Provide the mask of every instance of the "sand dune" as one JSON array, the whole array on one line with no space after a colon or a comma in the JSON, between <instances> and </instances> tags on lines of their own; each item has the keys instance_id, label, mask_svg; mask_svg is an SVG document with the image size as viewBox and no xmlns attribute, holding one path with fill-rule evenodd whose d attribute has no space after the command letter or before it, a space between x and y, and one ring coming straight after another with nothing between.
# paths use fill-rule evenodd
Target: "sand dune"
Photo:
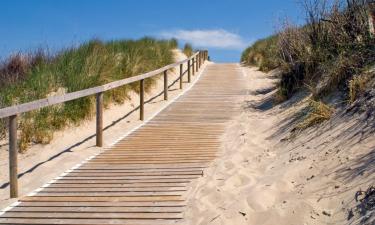
<instances>
[{"instance_id":1,"label":"sand dune","mask_svg":"<svg viewBox=\"0 0 375 225\"><path fill-rule=\"evenodd\" d=\"M296 123L296 115L306 104L306 96L302 94L280 105L273 107L270 98L274 91L275 81L272 74L264 74L254 69L244 68L248 81L249 95L244 99L238 99L242 104L242 113L228 124L226 131L222 138L222 152L202 178L193 184L190 191L190 199L186 217L186 224L231 224L235 225L248 224L282 225L323 224L355 224L364 218L354 211L354 217L348 220L348 212L355 208L354 194L360 189L364 190L374 183L375 173L374 157L375 141L370 129L365 130L366 123L360 120L361 114L346 117L338 112L330 121L292 136L290 132Z\"/></svg>"}]
</instances>

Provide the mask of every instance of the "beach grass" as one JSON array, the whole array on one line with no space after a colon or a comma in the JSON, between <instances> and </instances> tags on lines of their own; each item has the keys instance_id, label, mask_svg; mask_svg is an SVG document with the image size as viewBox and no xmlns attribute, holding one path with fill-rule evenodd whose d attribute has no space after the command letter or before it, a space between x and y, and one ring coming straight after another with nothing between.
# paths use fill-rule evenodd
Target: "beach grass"
<instances>
[{"instance_id":1,"label":"beach grass","mask_svg":"<svg viewBox=\"0 0 375 225\"><path fill-rule=\"evenodd\" d=\"M50 96L60 95L93 87L148 72L172 63L174 59L172 50L177 48L177 40L160 40L146 37L138 40L123 40L103 41L94 39L75 47L64 49L54 54L41 49L32 53L24 54L16 54L1 62L0 69L0 108L32 101ZM91 96L25 113L20 116L19 123L19 141L20 151L25 151L31 143L48 143L52 140L54 132L70 125L78 125L83 121L92 118L95 108L95 97ZM139 83L134 83L106 92L104 96L104 106L114 103L122 103L128 99L130 90L138 91ZM5 138L7 120L1 119L0 124L0 138ZM154 82L154 78L145 80L145 90L149 90Z\"/></svg>"}]
</instances>

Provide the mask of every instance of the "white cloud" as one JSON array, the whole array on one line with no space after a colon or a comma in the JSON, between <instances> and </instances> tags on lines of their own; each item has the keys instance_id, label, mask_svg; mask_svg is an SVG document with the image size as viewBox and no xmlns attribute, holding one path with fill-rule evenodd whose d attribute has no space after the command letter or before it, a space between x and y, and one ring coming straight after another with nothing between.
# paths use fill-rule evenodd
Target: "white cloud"
<instances>
[{"instance_id":1,"label":"white cloud","mask_svg":"<svg viewBox=\"0 0 375 225\"><path fill-rule=\"evenodd\" d=\"M160 35L165 38L175 38L182 41L191 43L194 47L200 47L224 49L232 49L241 50L245 48L248 44L242 37L237 34L227 31L223 29L214 29L210 30L181 30L169 31L161 32Z\"/></svg>"}]
</instances>

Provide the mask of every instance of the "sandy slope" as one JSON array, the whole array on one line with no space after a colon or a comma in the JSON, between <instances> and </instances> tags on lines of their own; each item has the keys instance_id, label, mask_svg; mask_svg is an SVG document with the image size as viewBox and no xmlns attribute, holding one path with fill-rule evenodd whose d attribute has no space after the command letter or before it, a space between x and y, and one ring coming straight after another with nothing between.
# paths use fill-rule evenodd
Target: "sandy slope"
<instances>
[{"instance_id":1,"label":"sandy slope","mask_svg":"<svg viewBox=\"0 0 375 225\"><path fill-rule=\"evenodd\" d=\"M20 195L24 195L38 188L85 159L103 149L95 147L95 117L78 127L71 127L63 131L56 133L52 142L47 145L34 145L24 154L19 154L19 172L21 176L19 180L19 185ZM139 120L139 110L135 109L139 106L139 97L137 93L131 93L131 100L122 105L113 105L104 111L104 126L109 128L104 133L104 147L108 146L128 131L142 123ZM9 199L8 172L8 147L5 140L0 145L0 209L6 206L17 199ZM146 101L153 99L145 105L145 117L146 119L157 111L162 107L167 104L162 95L158 96L163 89L163 80L161 76L153 88L145 97ZM169 101L171 101L180 93L178 81L173 86L169 88ZM178 79L179 67L174 72L169 73L169 84ZM175 50L175 61L181 61L187 57L179 50ZM184 78L184 88L188 87L187 79L187 75ZM197 76L192 76L193 81ZM186 69L186 65L184 65L184 70Z\"/></svg>"},{"instance_id":2,"label":"sandy slope","mask_svg":"<svg viewBox=\"0 0 375 225\"><path fill-rule=\"evenodd\" d=\"M374 123L364 119L364 114L349 115L337 112L331 120L317 127L312 128L293 136L289 133L299 119L298 114L306 104L306 96L300 95L280 105L273 107L269 97L273 94L275 81L270 74L266 75L253 69L244 68L249 80L248 87L250 91L246 99L242 99L243 105L243 110L241 114L228 124L227 130L222 138L223 142L221 155L207 171L204 177L195 182L191 187L189 206L186 214L187 220L186 224L223 224L227 225L256 224L274 225L331 224L356 224L359 220L359 213L353 209L354 217L348 220L348 211L355 207L354 195L360 188L365 189L374 184L375 176L375 152ZM367 224L375 224L371 222L367 221Z\"/></svg>"}]
</instances>

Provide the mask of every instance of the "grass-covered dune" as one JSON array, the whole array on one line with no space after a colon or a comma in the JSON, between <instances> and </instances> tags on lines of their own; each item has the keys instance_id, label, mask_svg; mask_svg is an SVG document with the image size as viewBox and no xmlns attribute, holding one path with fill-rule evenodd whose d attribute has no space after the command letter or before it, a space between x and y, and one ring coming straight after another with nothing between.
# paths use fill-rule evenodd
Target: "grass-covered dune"
<instances>
[{"instance_id":1,"label":"grass-covered dune","mask_svg":"<svg viewBox=\"0 0 375 225\"><path fill-rule=\"evenodd\" d=\"M150 71L164 66L173 63L174 59L172 49L177 48L177 40L158 40L151 38L145 38L138 40L118 40L105 42L98 40L92 40L77 47L62 50L54 55L42 50L27 54L16 54L1 62L0 67L0 108L17 104L24 103L54 95L59 95L85 89ZM22 114L19 121L20 139L19 137L20 150L24 151L30 143L48 143L52 138L54 132L69 125L77 125L84 120L92 117L95 109L95 97L91 96ZM121 103L129 97L129 91L138 89L138 82L106 92L104 96L104 104ZM4 138L6 133L6 120L0 120L0 138ZM146 92L154 81L151 77L145 81Z\"/></svg>"},{"instance_id":2,"label":"grass-covered dune","mask_svg":"<svg viewBox=\"0 0 375 225\"><path fill-rule=\"evenodd\" d=\"M363 84L370 79L366 71L375 62L375 38L371 31L369 20L371 8L367 2L362 0L338 0L329 5L327 0L320 0L316 1L302 1L306 16L306 24L302 26L296 26L288 22L284 23L277 34L258 41L244 51L242 55L241 61L249 65L257 66L264 71L268 71L277 67L281 69L281 80L279 86L279 100L290 98L298 90L305 88L312 92L315 99L321 99L336 91L347 94L346 98L351 102L363 91ZM353 90L357 88L362 90Z\"/></svg>"},{"instance_id":3,"label":"grass-covered dune","mask_svg":"<svg viewBox=\"0 0 375 225\"><path fill-rule=\"evenodd\" d=\"M263 71L268 71L276 68L280 69L280 81L278 85L278 91L274 98L276 103L289 99L299 90L304 90L311 93L309 114L302 127L307 127L330 118L332 111L331 107L337 107L338 103L330 106L328 100L335 95L336 101L345 104L351 104L373 88L375 83L375 75L372 69L375 64L375 35L371 33L370 14L372 7L364 0L339 0L328 4L327 0L306 1L302 1L306 16L306 23L302 26L297 26L286 21L276 34L258 41L243 51L241 61L245 64L258 67Z\"/></svg>"}]
</instances>

